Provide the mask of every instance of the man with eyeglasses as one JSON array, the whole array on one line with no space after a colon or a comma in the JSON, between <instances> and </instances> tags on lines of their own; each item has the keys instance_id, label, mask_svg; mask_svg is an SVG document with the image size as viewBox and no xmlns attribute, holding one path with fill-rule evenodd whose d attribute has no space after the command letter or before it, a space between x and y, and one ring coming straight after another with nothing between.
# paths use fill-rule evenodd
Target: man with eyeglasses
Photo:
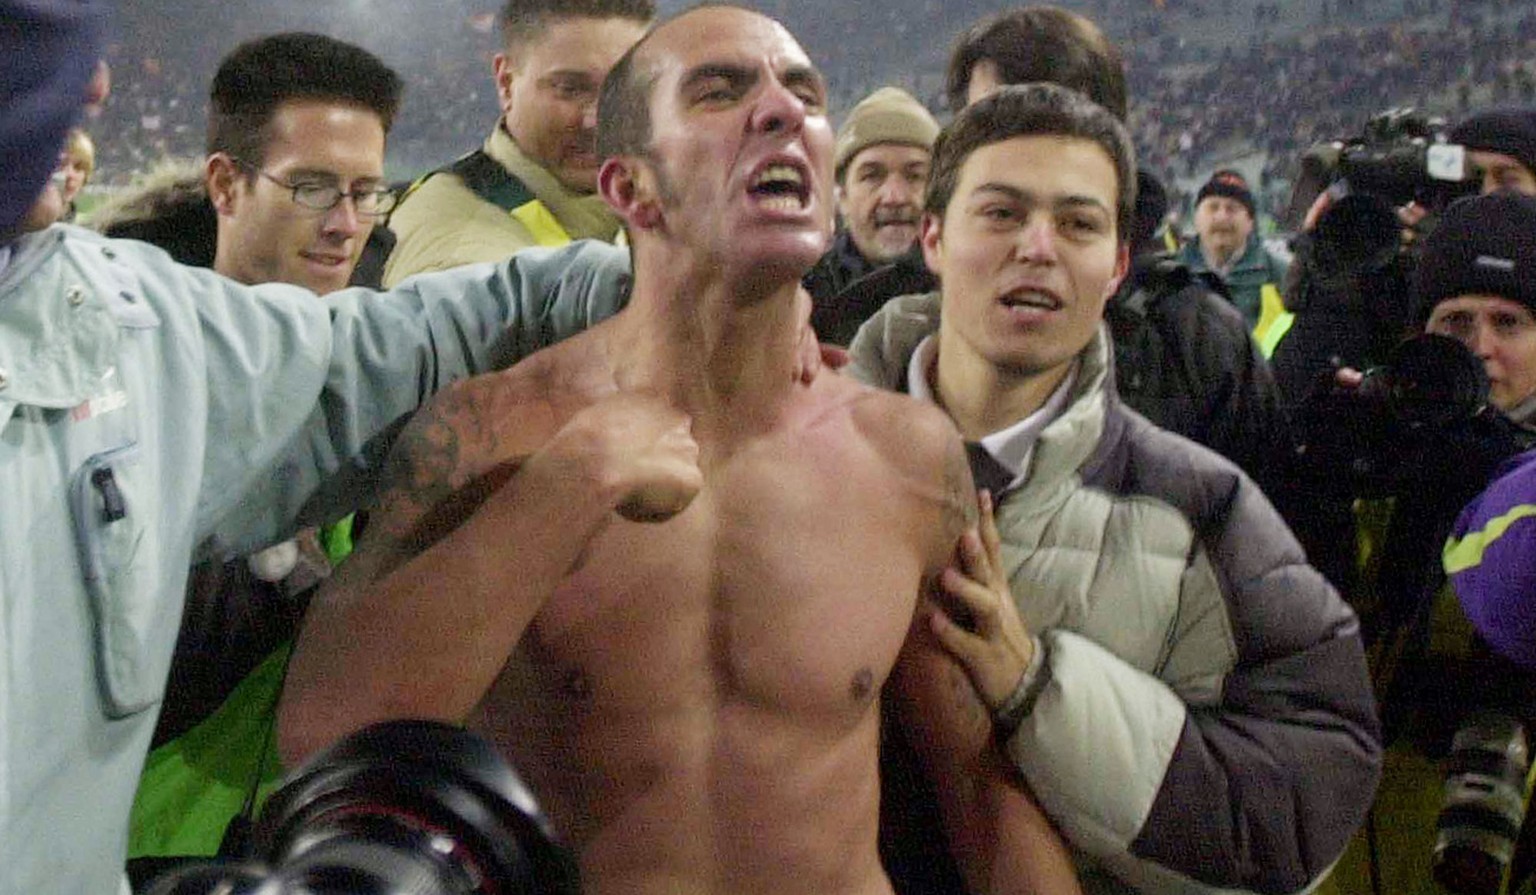
<instances>
[{"instance_id":1,"label":"man with eyeglasses","mask_svg":"<svg viewBox=\"0 0 1536 895\"><path fill-rule=\"evenodd\" d=\"M318 34L280 33L244 42L222 60L211 85L206 158L202 169L148 185L146 193L160 201L135 200L102 225L104 231L163 244L166 233L185 241L188 229L201 231L213 257L187 257L247 286L281 281L324 295L359 281L354 270L377 221L393 207L396 198L383 179L385 143L403 91L400 78L378 58L357 46ZM306 528L293 538L249 556L226 557L220 544L188 576L186 605L162 710L134 808L129 840L130 874L139 880L152 876L174 859L213 855L251 788L277 780L281 772L264 744L289 645L312 588L349 549L351 516L338 528ZM176 207L193 206L191 227L177 221ZM201 180L191 191L183 181L190 174ZM126 212L135 207L148 211L136 219ZM377 286L377 272L360 283Z\"/></svg>"},{"instance_id":2,"label":"man with eyeglasses","mask_svg":"<svg viewBox=\"0 0 1536 895\"><path fill-rule=\"evenodd\" d=\"M128 893L122 870L130 806L161 705L183 605L182 585L196 545L215 533L237 553L287 537L297 526L337 518L368 500L381 433L447 383L502 366L613 312L574 293L558 296L568 261L584 255L584 246L420 277L392 292L345 289L324 297L286 283L245 284L185 265L145 242L112 239L56 221L63 202L56 185L44 185L82 105L105 97L104 5L80 0L0 0L0 196L0 503L0 849L0 893ZM268 156L259 163L277 178L293 173ZM344 171L343 189L356 187L358 175Z\"/></svg>"},{"instance_id":3,"label":"man with eyeglasses","mask_svg":"<svg viewBox=\"0 0 1536 895\"><path fill-rule=\"evenodd\" d=\"M401 82L397 75L367 51L317 34L279 34L246 43L226 57L215 76L211 91L206 178L208 194L218 217L214 270L244 283L289 282L324 294L346 285L377 219L393 207L394 197L384 182L385 139L400 102Z\"/></svg>"}]
</instances>

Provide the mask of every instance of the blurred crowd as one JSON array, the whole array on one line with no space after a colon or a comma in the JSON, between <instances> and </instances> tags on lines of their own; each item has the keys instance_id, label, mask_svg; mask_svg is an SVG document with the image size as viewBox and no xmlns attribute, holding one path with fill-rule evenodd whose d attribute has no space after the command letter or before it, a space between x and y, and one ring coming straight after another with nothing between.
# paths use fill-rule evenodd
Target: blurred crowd
<instances>
[{"instance_id":1,"label":"blurred crowd","mask_svg":"<svg viewBox=\"0 0 1536 895\"><path fill-rule=\"evenodd\" d=\"M1260 211L1272 213L1283 199L1302 151L1316 140L1354 137L1372 114L1403 105L1450 118L1487 104L1536 101L1536 11L1511 2L1337 2L1270 4L1233 0L1171 0L1161 3L1092 0L1068 5L1101 22L1122 47L1135 90L1129 116L1140 159L1171 186L1178 211L1206 172L1237 159L1258 157ZM121 187L162 160L199 155L208 100L204 86L220 52L246 36L260 34L276 14L292 26L341 33L364 6L329 13L297 7L276 13L243 7L215 42L201 32L197 16L135 21L147 13L125 10L123 39L111 48L116 100L90 128L102 149L96 187ZM361 42L400 70L409 85L388 152L391 178L402 181L473 148L497 107L485 76L498 43L488 14L455 2L442 17L408 16L412 35L399 37L400 11L382 8ZM877 21L862 5L805 4L791 0L765 0L756 6L792 25L829 74L835 119L881 83L900 84L936 112L943 107L943 62L957 23L985 14L990 4L918 0L880 5Z\"/></svg>"}]
</instances>

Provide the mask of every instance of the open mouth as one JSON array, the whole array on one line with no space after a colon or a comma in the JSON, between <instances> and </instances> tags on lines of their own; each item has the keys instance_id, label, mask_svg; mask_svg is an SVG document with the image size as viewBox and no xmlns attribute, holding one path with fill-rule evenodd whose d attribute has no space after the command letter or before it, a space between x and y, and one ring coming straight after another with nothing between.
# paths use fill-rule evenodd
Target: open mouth
<instances>
[{"instance_id":1,"label":"open mouth","mask_svg":"<svg viewBox=\"0 0 1536 895\"><path fill-rule=\"evenodd\" d=\"M808 205L810 194L805 169L796 163L776 162L764 166L749 182L748 191L758 202L760 206L770 211L791 212L804 210Z\"/></svg>"},{"instance_id":2,"label":"open mouth","mask_svg":"<svg viewBox=\"0 0 1536 895\"><path fill-rule=\"evenodd\" d=\"M1005 308L1014 309L1042 311L1059 311L1063 306L1061 299L1054 293L1048 290L1032 288L1023 288L1011 291L1002 296L1000 302Z\"/></svg>"}]
</instances>

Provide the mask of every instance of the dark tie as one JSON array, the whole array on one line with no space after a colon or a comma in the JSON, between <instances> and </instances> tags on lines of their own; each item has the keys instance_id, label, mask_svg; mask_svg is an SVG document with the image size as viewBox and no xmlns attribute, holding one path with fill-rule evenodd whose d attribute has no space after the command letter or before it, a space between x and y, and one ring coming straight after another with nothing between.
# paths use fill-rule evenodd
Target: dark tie
<instances>
[{"instance_id":1,"label":"dark tie","mask_svg":"<svg viewBox=\"0 0 1536 895\"><path fill-rule=\"evenodd\" d=\"M1000 497L1016 476L979 443L966 441L965 446L974 481L978 490L983 489L990 491L994 498Z\"/></svg>"}]
</instances>

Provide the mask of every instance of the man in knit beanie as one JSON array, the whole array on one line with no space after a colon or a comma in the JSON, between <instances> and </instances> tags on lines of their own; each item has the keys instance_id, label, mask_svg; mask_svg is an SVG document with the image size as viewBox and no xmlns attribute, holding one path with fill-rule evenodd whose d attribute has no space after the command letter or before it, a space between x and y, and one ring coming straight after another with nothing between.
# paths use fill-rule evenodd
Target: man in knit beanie
<instances>
[{"instance_id":1,"label":"man in knit beanie","mask_svg":"<svg viewBox=\"0 0 1536 895\"><path fill-rule=\"evenodd\" d=\"M1426 321L1425 331L1457 338L1482 360L1490 383L1490 401L1527 433L1525 447L1536 441L1536 198L1504 190L1462 200L1447 209L1438 227L1425 240L1416 267L1413 294L1418 319Z\"/></svg>"},{"instance_id":2,"label":"man in knit beanie","mask_svg":"<svg viewBox=\"0 0 1536 895\"><path fill-rule=\"evenodd\" d=\"M1469 160L1482 171L1482 193L1488 193L1498 189L1510 189L1528 195L1536 195L1536 107L1494 109L1475 115L1453 129L1449 136L1451 142L1467 147Z\"/></svg>"},{"instance_id":3,"label":"man in knit beanie","mask_svg":"<svg viewBox=\"0 0 1536 895\"><path fill-rule=\"evenodd\" d=\"M1196 238L1184 247L1179 259L1198 272L1211 272L1220 277L1230 293L1233 302L1252 328L1260 321L1265 286L1276 291L1284 279L1288 263L1269 252L1256 232L1254 198L1246 180L1237 170L1217 170L1197 193L1195 212Z\"/></svg>"},{"instance_id":4,"label":"man in knit beanie","mask_svg":"<svg viewBox=\"0 0 1536 895\"><path fill-rule=\"evenodd\" d=\"M841 226L831 248L803 280L817 305L812 323L823 340L845 345L868 314L852 312L836 301L839 292L859 277L895 261L914 247L918 234L922 197L927 184L932 145L940 129L932 115L913 96L895 87L884 87L867 96L852 109L837 134L834 150L834 173Z\"/></svg>"}]
</instances>

